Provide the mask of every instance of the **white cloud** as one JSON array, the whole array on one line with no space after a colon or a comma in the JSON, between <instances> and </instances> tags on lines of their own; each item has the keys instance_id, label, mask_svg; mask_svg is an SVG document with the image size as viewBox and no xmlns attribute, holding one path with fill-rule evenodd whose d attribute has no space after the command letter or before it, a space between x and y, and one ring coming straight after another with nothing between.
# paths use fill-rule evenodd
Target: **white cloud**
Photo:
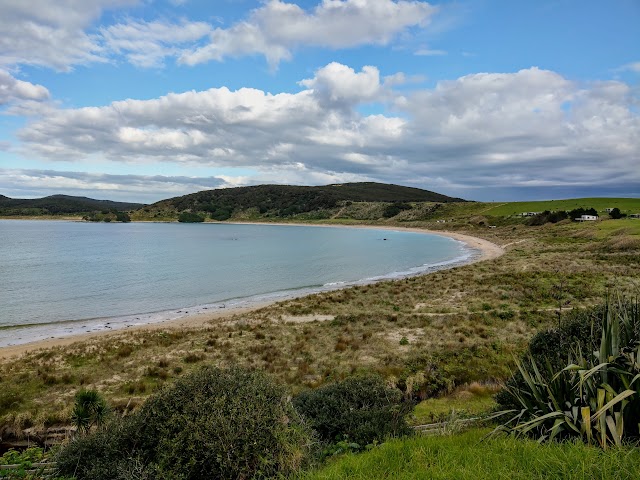
<instances>
[{"instance_id":1,"label":"white cloud","mask_svg":"<svg viewBox=\"0 0 640 480\"><path fill-rule=\"evenodd\" d=\"M63 71L70 69L73 65L103 60L98 39L85 31L93 22L101 16L103 10L135 4L139 0L60 0L53 2L49 0L3 0L0 21L0 65L8 66L21 64L43 66Z\"/></svg>"},{"instance_id":2,"label":"white cloud","mask_svg":"<svg viewBox=\"0 0 640 480\"><path fill-rule=\"evenodd\" d=\"M323 102L335 105L337 104L349 106L374 100L380 97L381 89L379 70L372 66L364 66L361 72L357 73L351 68L336 62L333 62L316 71L314 78L302 80L299 84L313 90L314 94Z\"/></svg>"},{"instance_id":3,"label":"white cloud","mask_svg":"<svg viewBox=\"0 0 640 480\"><path fill-rule=\"evenodd\" d=\"M164 58L177 55L181 53L179 46L194 43L207 35L212 29L209 24L202 22L190 22L185 20L175 23L164 21L147 22L143 21L132 21L112 25L100 29L106 48L118 54L124 54L129 62L139 67L146 68L163 66Z\"/></svg>"},{"instance_id":4,"label":"white cloud","mask_svg":"<svg viewBox=\"0 0 640 480\"><path fill-rule=\"evenodd\" d=\"M434 49L430 49L425 47L419 49L414 52L414 55L419 56L442 56L447 54L447 52L443 50Z\"/></svg>"},{"instance_id":5,"label":"white cloud","mask_svg":"<svg viewBox=\"0 0 640 480\"><path fill-rule=\"evenodd\" d=\"M314 78L303 80L301 92L272 94L249 88L231 91L224 87L198 92L171 94L152 100L127 100L100 107L46 111L41 119L30 123L19 134L27 154L57 160L81 160L89 157L121 162L159 161L173 164L248 168L258 172L251 180L304 183L374 179L405 184L446 185L459 189L483 186L493 188L539 185L596 185L640 184L640 122L629 85L617 81L579 85L554 72L532 68L513 73L480 73L438 83L434 88L414 90L400 95L381 83L376 67L365 67L359 72L334 62L318 70ZM380 100L390 102L395 114L363 115L361 105Z\"/></svg>"},{"instance_id":6,"label":"white cloud","mask_svg":"<svg viewBox=\"0 0 640 480\"><path fill-rule=\"evenodd\" d=\"M640 73L640 61L636 61L638 62L631 62L624 65L615 70L619 71L629 71L637 73Z\"/></svg>"},{"instance_id":7,"label":"white cloud","mask_svg":"<svg viewBox=\"0 0 640 480\"><path fill-rule=\"evenodd\" d=\"M67 194L84 195L99 199L107 199L127 201L138 201L144 203L151 203L170 196L177 196L213 188L232 186L233 184L220 177L203 177L148 175L123 175L101 174L71 171L36 170L15 169L0 169L0 190L6 195L13 198L27 198L58 194Z\"/></svg>"},{"instance_id":8,"label":"white cloud","mask_svg":"<svg viewBox=\"0 0 640 480\"><path fill-rule=\"evenodd\" d=\"M425 2L414 0L324 0L311 11L307 11L295 4L277 0L270 0L263 6L252 11L248 18L228 28L217 28L211 33L209 44L183 54L180 58L180 62L191 65L232 57L251 55L264 55L273 68L280 62L291 58L293 49L306 46L339 49L371 44L386 45L397 35L411 27L425 25L437 9Z\"/></svg>"},{"instance_id":9,"label":"white cloud","mask_svg":"<svg viewBox=\"0 0 640 480\"><path fill-rule=\"evenodd\" d=\"M15 78L5 71L0 70L0 106L16 101L40 101L47 100L50 95L48 90L43 86L20 80Z\"/></svg>"}]
</instances>

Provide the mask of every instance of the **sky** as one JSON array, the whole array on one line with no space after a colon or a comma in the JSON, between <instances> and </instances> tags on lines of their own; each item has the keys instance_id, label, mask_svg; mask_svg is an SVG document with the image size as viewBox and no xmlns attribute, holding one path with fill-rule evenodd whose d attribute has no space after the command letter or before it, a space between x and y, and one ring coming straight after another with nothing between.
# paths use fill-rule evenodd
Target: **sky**
<instances>
[{"instance_id":1,"label":"sky","mask_svg":"<svg viewBox=\"0 0 640 480\"><path fill-rule=\"evenodd\" d=\"M261 184L320 185L349 182L373 181L417 187L471 200L504 201L599 196L640 197L640 0L471 0L465 1L355 0L0 0L0 194L17 199L59 194L148 203L205 189Z\"/></svg>"}]
</instances>

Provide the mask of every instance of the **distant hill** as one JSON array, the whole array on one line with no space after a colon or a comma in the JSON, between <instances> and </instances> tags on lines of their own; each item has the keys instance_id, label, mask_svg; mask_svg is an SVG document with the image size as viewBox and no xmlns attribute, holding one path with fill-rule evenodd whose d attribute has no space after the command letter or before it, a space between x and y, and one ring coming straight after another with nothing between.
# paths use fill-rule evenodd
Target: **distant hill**
<instances>
[{"instance_id":1,"label":"distant hill","mask_svg":"<svg viewBox=\"0 0 640 480\"><path fill-rule=\"evenodd\" d=\"M440 203L461 202L466 200L451 197L422 189L395 185L370 182L314 186L264 185L210 190L164 200L143 208L146 214L162 212L162 216L168 216L187 211L206 215L218 220L226 220L234 214L252 209L260 216L286 217L313 212L335 209L347 202L383 202L392 203L415 202L436 202Z\"/></svg>"},{"instance_id":2,"label":"distant hill","mask_svg":"<svg viewBox=\"0 0 640 480\"><path fill-rule=\"evenodd\" d=\"M100 211L127 211L136 210L144 206L144 204L119 202L104 200L98 200L85 197L79 197L63 195L54 195L36 199L13 199L0 194L0 216L28 216L51 215L76 215Z\"/></svg>"}]
</instances>

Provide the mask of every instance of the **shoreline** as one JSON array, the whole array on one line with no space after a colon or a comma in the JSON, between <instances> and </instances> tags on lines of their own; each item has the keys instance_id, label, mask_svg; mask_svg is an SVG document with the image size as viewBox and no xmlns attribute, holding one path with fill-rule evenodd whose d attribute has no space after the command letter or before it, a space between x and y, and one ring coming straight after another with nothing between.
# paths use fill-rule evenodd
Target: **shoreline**
<instances>
[{"instance_id":1,"label":"shoreline","mask_svg":"<svg viewBox=\"0 0 640 480\"><path fill-rule=\"evenodd\" d=\"M176 318L150 323L133 325L128 327L87 333L85 332L9 346L0 347L0 360L12 359L36 350L65 346L78 342L89 340L109 335L116 335L133 331L150 331L180 328L198 328L214 320L221 321L239 315L255 311L282 301L314 294L320 292L305 292L298 295L293 294L264 301L257 301L248 306L240 304L234 307L189 314ZM343 225L271 222L220 222L220 224L239 225L259 225L350 228L359 228L418 233L444 236L464 243L466 247L477 252L461 263L455 262L449 265L444 266L444 269L490 260L500 257L505 251L502 247L487 240L462 233L447 231L437 231L413 227L365 225ZM347 284L331 290L354 287L354 284ZM418 273L417 276L432 274L434 270ZM375 283L386 279L380 279L369 283Z\"/></svg>"}]
</instances>

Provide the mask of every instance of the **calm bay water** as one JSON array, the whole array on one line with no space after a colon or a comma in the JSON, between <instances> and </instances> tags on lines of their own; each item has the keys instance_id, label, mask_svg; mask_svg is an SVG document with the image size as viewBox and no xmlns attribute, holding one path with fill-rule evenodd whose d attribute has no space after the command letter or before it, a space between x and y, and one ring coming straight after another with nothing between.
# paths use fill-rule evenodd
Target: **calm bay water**
<instances>
[{"instance_id":1,"label":"calm bay water","mask_svg":"<svg viewBox=\"0 0 640 480\"><path fill-rule=\"evenodd\" d=\"M355 283L407 275L468 259L472 252L459 242L443 237L418 233L370 229L261 225L203 224L154 224L148 223L108 224L49 221L30 221L0 220L0 347L52 337L160 321L217 308L227 308Z\"/></svg>"}]
</instances>

